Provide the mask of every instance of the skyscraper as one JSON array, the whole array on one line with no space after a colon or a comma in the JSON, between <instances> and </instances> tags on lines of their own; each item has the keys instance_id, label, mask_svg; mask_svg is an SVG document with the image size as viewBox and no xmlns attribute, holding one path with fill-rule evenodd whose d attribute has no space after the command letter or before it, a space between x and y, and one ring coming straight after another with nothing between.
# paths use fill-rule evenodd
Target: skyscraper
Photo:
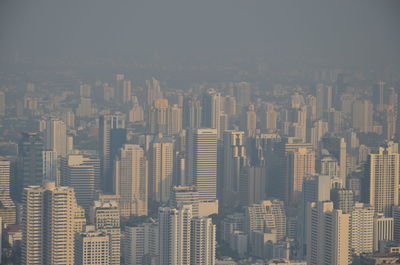
<instances>
[{"instance_id":1,"label":"skyscraper","mask_svg":"<svg viewBox=\"0 0 400 265\"><path fill-rule=\"evenodd\" d=\"M60 156L65 156L67 153L67 142L66 127L65 123L61 120L57 118L53 117L50 117L46 122L46 127L44 141L45 139L45 149L54 151Z\"/></svg>"},{"instance_id":2,"label":"skyscraper","mask_svg":"<svg viewBox=\"0 0 400 265\"><path fill-rule=\"evenodd\" d=\"M16 223L16 207L10 196L10 161L4 157L0 157L0 218L2 219L2 223L8 225Z\"/></svg>"},{"instance_id":3,"label":"skyscraper","mask_svg":"<svg viewBox=\"0 0 400 265\"><path fill-rule=\"evenodd\" d=\"M192 216L198 216L199 214L199 198L197 188L194 186L174 186L171 190L171 195L170 199L169 204L171 208L176 208L180 207L184 205L191 205L192 207Z\"/></svg>"},{"instance_id":4,"label":"skyscraper","mask_svg":"<svg viewBox=\"0 0 400 265\"><path fill-rule=\"evenodd\" d=\"M102 265L106 265L110 264L110 238L106 233L97 231L95 230L94 226L86 226L84 232L78 233L75 236L75 246L74 250L75 254L75 265L89 265L93 264Z\"/></svg>"},{"instance_id":5,"label":"skyscraper","mask_svg":"<svg viewBox=\"0 0 400 265\"><path fill-rule=\"evenodd\" d=\"M6 113L6 97L4 92L2 91L0 91L0 116L4 116Z\"/></svg>"},{"instance_id":6,"label":"skyscraper","mask_svg":"<svg viewBox=\"0 0 400 265\"><path fill-rule=\"evenodd\" d=\"M362 253L373 253L373 247L374 215L374 211L373 207L360 203L356 203L351 213L350 220L350 250L353 255L359 255Z\"/></svg>"},{"instance_id":7,"label":"skyscraper","mask_svg":"<svg viewBox=\"0 0 400 265\"><path fill-rule=\"evenodd\" d=\"M130 265L141 265L145 256L159 257L159 224L153 221L154 222L145 223L135 226L126 226L124 232L124 238L122 243L122 247L125 264Z\"/></svg>"},{"instance_id":8,"label":"skyscraper","mask_svg":"<svg viewBox=\"0 0 400 265\"><path fill-rule=\"evenodd\" d=\"M159 229L160 265L170 265L191 264L191 231L192 209L190 205L186 205L176 208L163 207L159 208Z\"/></svg>"},{"instance_id":9,"label":"skyscraper","mask_svg":"<svg viewBox=\"0 0 400 265\"><path fill-rule=\"evenodd\" d=\"M379 250L379 245L380 241L391 241L393 240L394 232L394 221L393 217L385 217L384 214L380 213L376 213L373 220L373 248L374 252Z\"/></svg>"},{"instance_id":10,"label":"skyscraper","mask_svg":"<svg viewBox=\"0 0 400 265\"><path fill-rule=\"evenodd\" d=\"M172 138L167 137L163 137L162 134L156 137L153 141L150 148L149 175L149 197L153 200L162 203L168 202L170 196L170 192L172 184L174 160L174 146Z\"/></svg>"},{"instance_id":11,"label":"skyscraper","mask_svg":"<svg viewBox=\"0 0 400 265\"><path fill-rule=\"evenodd\" d=\"M56 187L54 182L47 182L42 186L31 186L24 189L22 224L23 237L22 244L22 264L31 265L48 265L53 264L74 265L74 234L81 231L86 221L84 215L83 209L78 206L75 199L75 194L73 188L67 187Z\"/></svg>"},{"instance_id":12,"label":"skyscraper","mask_svg":"<svg viewBox=\"0 0 400 265\"><path fill-rule=\"evenodd\" d=\"M217 167L217 129L200 128L202 129L188 129L187 146L186 145L188 157L187 162L188 163L187 168L189 185L195 185L199 193L199 199L207 201L216 201Z\"/></svg>"},{"instance_id":13,"label":"skyscraper","mask_svg":"<svg viewBox=\"0 0 400 265\"><path fill-rule=\"evenodd\" d=\"M210 88L203 94L202 99L202 116L201 114L202 121L201 125L205 128L209 128L216 129L218 138L219 138L221 132L220 131L220 126L221 104L221 95L215 90Z\"/></svg>"},{"instance_id":14,"label":"skyscraper","mask_svg":"<svg viewBox=\"0 0 400 265\"><path fill-rule=\"evenodd\" d=\"M212 219L207 217L194 217L191 221L191 264L196 265L214 265L216 256L215 249L216 251L216 226L212 223Z\"/></svg>"},{"instance_id":15,"label":"skyscraper","mask_svg":"<svg viewBox=\"0 0 400 265\"><path fill-rule=\"evenodd\" d=\"M233 202L238 199L241 172L246 164L246 156L244 138L244 131L225 131L223 138L223 191L223 202L229 204Z\"/></svg>"},{"instance_id":16,"label":"skyscraper","mask_svg":"<svg viewBox=\"0 0 400 265\"><path fill-rule=\"evenodd\" d=\"M133 215L142 216L147 214L148 187L147 164L143 150L139 145L125 144L120 150L114 166L115 188L115 194L120 196L120 204L119 204L121 216L127 217Z\"/></svg>"},{"instance_id":17,"label":"skyscraper","mask_svg":"<svg viewBox=\"0 0 400 265\"><path fill-rule=\"evenodd\" d=\"M20 199L22 194L23 188L27 187L31 185L41 185L43 178L43 163L42 157L43 145L43 141L40 133L36 132L27 132L22 134L22 136L18 144L18 166L17 164L18 176L17 189L18 199Z\"/></svg>"},{"instance_id":18,"label":"skyscraper","mask_svg":"<svg viewBox=\"0 0 400 265\"><path fill-rule=\"evenodd\" d=\"M200 101L195 97L189 97L185 99L183 107L183 128L187 129L188 128L200 128L201 124L201 113L202 113Z\"/></svg>"},{"instance_id":19,"label":"skyscraper","mask_svg":"<svg viewBox=\"0 0 400 265\"><path fill-rule=\"evenodd\" d=\"M395 149L394 143L390 142L387 147L380 147L378 153L369 155L366 167L366 173L365 186L364 201L372 205L377 213L383 213L389 218L392 214L392 207L399 205L399 193L398 188L399 184L400 156Z\"/></svg>"},{"instance_id":20,"label":"skyscraper","mask_svg":"<svg viewBox=\"0 0 400 265\"><path fill-rule=\"evenodd\" d=\"M96 230L106 233L110 238L110 248L109 252L110 258L110 265L120 265L120 248L121 240L120 217L120 213L118 205L116 201L105 202L95 201L91 209L90 215L91 223L95 225Z\"/></svg>"},{"instance_id":21,"label":"skyscraper","mask_svg":"<svg viewBox=\"0 0 400 265\"><path fill-rule=\"evenodd\" d=\"M332 202L327 201L323 202L311 202L307 211L308 218L307 227L308 225L307 242L307 264L314 265L328 264L333 265L345 265L349 264L349 214L343 214L341 210L334 210Z\"/></svg>"},{"instance_id":22,"label":"skyscraper","mask_svg":"<svg viewBox=\"0 0 400 265\"><path fill-rule=\"evenodd\" d=\"M46 181L51 181L56 182L56 186L60 184L60 179L59 160L56 151L48 150L44 151L42 151L43 167L43 180Z\"/></svg>"},{"instance_id":23,"label":"skyscraper","mask_svg":"<svg viewBox=\"0 0 400 265\"><path fill-rule=\"evenodd\" d=\"M96 183L99 178L100 172L100 160L96 157L91 157L87 155L79 154L72 154L62 159L61 174L61 185L69 186L74 188L76 197L78 204L82 206L86 211L88 211L94 199L96 188Z\"/></svg>"},{"instance_id":24,"label":"skyscraper","mask_svg":"<svg viewBox=\"0 0 400 265\"><path fill-rule=\"evenodd\" d=\"M125 116L121 113L115 113L114 115L108 114L101 115L99 119L99 152L101 163L101 175L102 183L101 181L102 189L106 192L113 192L113 180L112 178L113 174L111 164L112 166L113 157L111 157L111 130L114 129L125 128Z\"/></svg>"}]
</instances>

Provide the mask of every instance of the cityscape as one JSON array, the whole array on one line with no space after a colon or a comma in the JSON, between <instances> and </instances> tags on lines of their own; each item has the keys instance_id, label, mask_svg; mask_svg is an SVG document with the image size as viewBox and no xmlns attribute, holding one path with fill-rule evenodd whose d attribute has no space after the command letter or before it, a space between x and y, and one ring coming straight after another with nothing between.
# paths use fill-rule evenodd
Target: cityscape
<instances>
[{"instance_id":1,"label":"cityscape","mask_svg":"<svg viewBox=\"0 0 400 265\"><path fill-rule=\"evenodd\" d=\"M205 1L201 3L165 3L161 1L118 3L91 0L70 2L42 0L33 3L5 0L0 6L0 169L0 264L9 265L361 265L400 264L400 34L399 2L393 1L356 1L347 4L339 0L321 4L308 0L299 5L276 1ZM288 20L280 24L274 19L286 16ZM320 26L310 27L326 15Z\"/></svg>"}]
</instances>

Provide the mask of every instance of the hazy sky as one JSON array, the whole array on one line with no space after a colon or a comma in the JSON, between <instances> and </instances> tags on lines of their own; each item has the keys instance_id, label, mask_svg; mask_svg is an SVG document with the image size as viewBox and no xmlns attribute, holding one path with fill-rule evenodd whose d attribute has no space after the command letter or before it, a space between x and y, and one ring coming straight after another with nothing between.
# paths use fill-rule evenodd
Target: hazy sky
<instances>
[{"instance_id":1,"label":"hazy sky","mask_svg":"<svg viewBox=\"0 0 400 265\"><path fill-rule=\"evenodd\" d=\"M235 54L283 57L341 63L391 63L400 61L400 1L372 0L280 0L276 1L266 0L187 0L183 1L167 0L33 0L0 0L0 55L17 53L22 56L39 57L43 55L91 56L114 55L137 55L146 56L156 53L174 58L187 57L212 57L217 55L229 57Z\"/></svg>"}]
</instances>

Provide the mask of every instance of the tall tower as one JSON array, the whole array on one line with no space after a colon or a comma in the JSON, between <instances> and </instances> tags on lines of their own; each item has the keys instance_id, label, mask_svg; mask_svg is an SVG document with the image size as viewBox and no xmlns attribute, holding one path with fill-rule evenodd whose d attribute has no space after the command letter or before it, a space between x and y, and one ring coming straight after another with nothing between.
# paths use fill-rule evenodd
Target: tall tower
<instances>
[{"instance_id":1,"label":"tall tower","mask_svg":"<svg viewBox=\"0 0 400 265\"><path fill-rule=\"evenodd\" d=\"M196 265L214 265L216 253L215 254L216 246L216 226L212 223L212 219L207 217L194 217L191 222L191 264Z\"/></svg>"},{"instance_id":2,"label":"tall tower","mask_svg":"<svg viewBox=\"0 0 400 265\"><path fill-rule=\"evenodd\" d=\"M155 201L162 203L168 202L170 195L170 191L172 184L173 171L174 159L174 147L172 139L168 137L164 137L160 134L153 142L150 147L149 180L149 197Z\"/></svg>"},{"instance_id":3,"label":"tall tower","mask_svg":"<svg viewBox=\"0 0 400 265\"><path fill-rule=\"evenodd\" d=\"M138 145L130 144L126 144L119 150L119 155L116 160L114 169L115 183L115 194L120 196L120 206L121 216L127 217L133 215L142 216L147 215L147 206L148 194L147 189L148 185L147 168L147 162L144 156L144 150Z\"/></svg>"},{"instance_id":4,"label":"tall tower","mask_svg":"<svg viewBox=\"0 0 400 265\"><path fill-rule=\"evenodd\" d=\"M114 157L111 157L111 130L125 128L125 116L121 113L117 113L113 115L107 114L101 115L99 119L99 152L101 163L101 177L102 181L101 183L103 191L111 193L113 191L112 168L112 164Z\"/></svg>"},{"instance_id":5,"label":"tall tower","mask_svg":"<svg viewBox=\"0 0 400 265\"><path fill-rule=\"evenodd\" d=\"M6 112L6 97L4 92L2 91L0 91L0 116L5 116Z\"/></svg>"},{"instance_id":6,"label":"tall tower","mask_svg":"<svg viewBox=\"0 0 400 265\"><path fill-rule=\"evenodd\" d=\"M46 150L47 151L42 151L43 167L43 180L46 181L51 181L56 182L56 185L59 185L60 183L59 160L56 151Z\"/></svg>"},{"instance_id":7,"label":"tall tower","mask_svg":"<svg viewBox=\"0 0 400 265\"><path fill-rule=\"evenodd\" d=\"M86 226L85 231L77 234L75 237L75 265L89 265L91 264L106 265L110 264L110 245L110 238L106 233L102 232L96 231L93 226Z\"/></svg>"},{"instance_id":8,"label":"tall tower","mask_svg":"<svg viewBox=\"0 0 400 265\"><path fill-rule=\"evenodd\" d=\"M374 229L373 225L374 215L374 210L371 206L365 205L361 203L356 203L352 211L350 219L350 248L353 255L359 255L362 253L373 253L373 233Z\"/></svg>"},{"instance_id":9,"label":"tall tower","mask_svg":"<svg viewBox=\"0 0 400 265\"><path fill-rule=\"evenodd\" d=\"M151 256L155 257L159 256L159 224L153 221L149 223L143 223L139 225L135 226L126 226L124 231L123 248L122 247L125 264L132 265L141 265L145 256Z\"/></svg>"},{"instance_id":10,"label":"tall tower","mask_svg":"<svg viewBox=\"0 0 400 265\"><path fill-rule=\"evenodd\" d=\"M334 210L332 202L327 201L323 202L314 202L310 204L307 212L308 216L308 222L307 224L309 233L307 233L307 264L314 265L326 264L337 265L345 265L349 264L349 214L343 214L341 210Z\"/></svg>"},{"instance_id":11,"label":"tall tower","mask_svg":"<svg viewBox=\"0 0 400 265\"><path fill-rule=\"evenodd\" d=\"M392 214L392 207L399 205L399 195L398 188L399 184L400 156L395 149L393 141L386 147L380 147L378 153L369 155L366 167L367 173L365 184L365 196L364 201L372 205L377 213L383 213L389 218Z\"/></svg>"},{"instance_id":12,"label":"tall tower","mask_svg":"<svg viewBox=\"0 0 400 265\"><path fill-rule=\"evenodd\" d=\"M296 203L300 201L301 195L303 188L303 181L306 176L310 176L315 174L315 151L307 148L300 148L288 154L288 167L289 184L288 189L289 199L290 203Z\"/></svg>"},{"instance_id":13,"label":"tall tower","mask_svg":"<svg viewBox=\"0 0 400 265\"><path fill-rule=\"evenodd\" d=\"M188 158L187 161L188 165L187 168L189 185L195 185L199 193L199 199L206 201L216 201L217 169L217 129L200 128L202 129L188 129L187 146L186 144Z\"/></svg>"},{"instance_id":14,"label":"tall tower","mask_svg":"<svg viewBox=\"0 0 400 265\"><path fill-rule=\"evenodd\" d=\"M183 128L187 129L188 128L200 128L201 124L201 114L202 110L200 102L196 97L190 97L185 99L183 109Z\"/></svg>"},{"instance_id":15,"label":"tall tower","mask_svg":"<svg viewBox=\"0 0 400 265\"><path fill-rule=\"evenodd\" d=\"M66 186L72 187L74 188L78 204L82 206L86 211L88 211L94 199L96 188L96 180L99 179L100 169L100 160L96 157L91 157L87 155L79 154L74 154L72 155L68 155L67 157L62 159L61 174L61 185Z\"/></svg>"},{"instance_id":16,"label":"tall tower","mask_svg":"<svg viewBox=\"0 0 400 265\"><path fill-rule=\"evenodd\" d=\"M114 201L106 202L95 201L91 209L90 215L91 223L95 225L96 230L106 233L110 238L110 248L109 252L110 258L110 265L120 265L120 248L121 240L120 217L120 213L118 203Z\"/></svg>"},{"instance_id":17,"label":"tall tower","mask_svg":"<svg viewBox=\"0 0 400 265\"><path fill-rule=\"evenodd\" d=\"M7 225L16 223L16 207L10 196L10 161L4 157L0 157L0 219L2 219L2 223Z\"/></svg>"},{"instance_id":18,"label":"tall tower","mask_svg":"<svg viewBox=\"0 0 400 265\"><path fill-rule=\"evenodd\" d=\"M168 265L191 264L191 229L192 211L190 205L185 205L174 209L167 207L163 207L159 208L159 218L160 222L159 229L160 265Z\"/></svg>"},{"instance_id":19,"label":"tall tower","mask_svg":"<svg viewBox=\"0 0 400 265\"><path fill-rule=\"evenodd\" d=\"M225 131L223 138L223 198L224 204L226 203L231 204L235 199L238 199L238 195L240 186L240 180L241 172L246 164L246 156L244 138L244 131Z\"/></svg>"},{"instance_id":20,"label":"tall tower","mask_svg":"<svg viewBox=\"0 0 400 265\"><path fill-rule=\"evenodd\" d=\"M23 133L18 145L18 166L17 164L18 176L17 189L18 199L20 199L22 194L23 188L27 187L31 185L41 185L43 178L42 166L43 160L42 161L43 141L41 135L37 132L26 132L28 133Z\"/></svg>"},{"instance_id":21,"label":"tall tower","mask_svg":"<svg viewBox=\"0 0 400 265\"><path fill-rule=\"evenodd\" d=\"M167 99L159 98L161 99L156 99L153 103L152 107L150 110L150 119L149 128L150 132L154 134L161 133L167 134L168 132L168 112L169 104Z\"/></svg>"},{"instance_id":22,"label":"tall tower","mask_svg":"<svg viewBox=\"0 0 400 265\"><path fill-rule=\"evenodd\" d=\"M51 117L46 121L45 140L45 147L47 150L51 150L56 151L57 155L61 156L65 156L67 153L67 142L66 127L65 123L61 120L57 118L53 117Z\"/></svg>"},{"instance_id":23,"label":"tall tower","mask_svg":"<svg viewBox=\"0 0 400 265\"><path fill-rule=\"evenodd\" d=\"M202 127L216 129L218 137L219 137L220 131L220 126L221 104L221 97L220 93L219 93L213 89L209 89L203 94L202 101Z\"/></svg>"},{"instance_id":24,"label":"tall tower","mask_svg":"<svg viewBox=\"0 0 400 265\"><path fill-rule=\"evenodd\" d=\"M23 234L22 247L22 264L31 265L69 264L74 265L74 236L76 232L81 232L82 228L86 221L84 215L83 209L78 206L75 199L75 194L73 188L67 187L56 187L54 182L48 182L41 186L31 186L24 189L23 204L22 227Z\"/></svg>"}]
</instances>

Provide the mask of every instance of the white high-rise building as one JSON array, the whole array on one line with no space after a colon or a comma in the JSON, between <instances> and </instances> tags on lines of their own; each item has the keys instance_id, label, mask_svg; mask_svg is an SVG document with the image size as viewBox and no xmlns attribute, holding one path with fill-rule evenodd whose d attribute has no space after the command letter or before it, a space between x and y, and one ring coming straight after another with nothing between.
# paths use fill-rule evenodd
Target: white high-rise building
<instances>
[{"instance_id":1,"label":"white high-rise building","mask_svg":"<svg viewBox=\"0 0 400 265\"><path fill-rule=\"evenodd\" d=\"M10 196L10 161L5 157L0 157L0 217L3 223L7 225L16 223L16 207Z\"/></svg>"},{"instance_id":2,"label":"white high-rise building","mask_svg":"<svg viewBox=\"0 0 400 265\"><path fill-rule=\"evenodd\" d=\"M368 184L368 189L365 193L366 197L365 201L369 200L369 204L374 207L376 213L383 213L388 217L392 215L392 207L399 205L399 187L400 159L400 155L397 151L394 143L390 142L387 147L380 147L378 154L370 154L368 158L367 168L368 172L367 178Z\"/></svg>"},{"instance_id":3,"label":"white high-rise building","mask_svg":"<svg viewBox=\"0 0 400 265\"><path fill-rule=\"evenodd\" d=\"M343 214L341 210L337 210L333 209L333 203L329 201L322 202L313 202L309 204L307 223L308 228L307 239L307 264L312 265L320 265L324 264L335 265L348 265L349 263L349 214Z\"/></svg>"},{"instance_id":4,"label":"white high-rise building","mask_svg":"<svg viewBox=\"0 0 400 265\"><path fill-rule=\"evenodd\" d=\"M110 237L106 233L97 231L95 230L94 226L86 226L85 231L80 233L77 233L75 237L75 265L90 265L94 264L99 265L110 265Z\"/></svg>"},{"instance_id":5,"label":"white high-rise building","mask_svg":"<svg viewBox=\"0 0 400 265\"><path fill-rule=\"evenodd\" d=\"M159 255L159 227L158 223L153 222L149 223L144 223L137 226L125 226L124 236L122 244L122 248L124 260L126 265L139 265L143 264L143 259L146 255L155 257Z\"/></svg>"},{"instance_id":6,"label":"white high-rise building","mask_svg":"<svg viewBox=\"0 0 400 265\"><path fill-rule=\"evenodd\" d=\"M353 255L359 255L362 253L373 253L373 231L374 215L374 211L373 207L366 205L362 203L356 203L351 213L350 220L350 250Z\"/></svg>"},{"instance_id":7,"label":"white high-rise building","mask_svg":"<svg viewBox=\"0 0 400 265\"><path fill-rule=\"evenodd\" d=\"M164 137L160 134L153 142L150 147L149 176L149 197L155 201L162 203L168 202L170 196L170 192L172 184L173 173L174 159L174 145L172 139L168 137Z\"/></svg>"},{"instance_id":8,"label":"white high-rise building","mask_svg":"<svg viewBox=\"0 0 400 265\"><path fill-rule=\"evenodd\" d=\"M175 208L185 205L191 205L192 207L192 216L198 216L199 214L199 198L197 188L194 186L174 186L171 190L171 195L169 203L170 207Z\"/></svg>"},{"instance_id":9,"label":"white high-rise building","mask_svg":"<svg viewBox=\"0 0 400 265\"><path fill-rule=\"evenodd\" d=\"M216 235L216 226L212 223L212 219L207 217L193 217L191 225L191 265L215 265Z\"/></svg>"},{"instance_id":10,"label":"white high-rise building","mask_svg":"<svg viewBox=\"0 0 400 265\"><path fill-rule=\"evenodd\" d=\"M191 205L184 205L184 206L176 208L163 207L159 208L159 234L160 260L159 265L172 265L191 264L191 231L192 209Z\"/></svg>"},{"instance_id":11,"label":"white high-rise building","mask_svg":"<svg viewBox=\"0 0 400 265\"><path fill-rule=\"evenodd\" d=\"M187 146L187 154L188 152L187 167L188 181L189 185L195 185L199 193L199 199L206 201L216 201L217 175L217 129L202 128L200 129L188 129Z\"/></svg>"},{"instance_id":12,"label":"white high-rise building","mask_svg":"<svg viewBox=\"0 0 400 265\"><path fill-rule=\"evenodd\" d=\"M64 121L54 117L50 117L46 122L45 141L45 148L48 150L52 150L56 152L59 156L65 156L67 153L67 141L66 126L64 122Z\"/></svg>"},{"instance_id":13,"label":"white high-rise building","mask_svg":"<svg viewBox=\"0 0 400 265\"><path fill-rule=\"evenodd\" d=\"M95 201L91 209L90 215L91 223L95 225L96 230L106 233L110 238L110 249L109 253L110 257L110 265L120 265L120 247L121 241L120 218L120 213L117 201L113 201L105 202Z\"/></svg>"},{"instance_id":14,"label":"white high-rise building","mask_svg":"<svg viewBox=\"0 0 400 265\"><path fill-rule=\"evenodd\" d=\"M21 264L28 265L74 265L74 234L81 231L86 221L83 209L77 205L73 188L67 187L56 187L54 182L47 182L42 186L30 186L24 189L23 203L22 226L23 237L22 244L22 255Z\"/></svg>"},{"instance_id":15,"label":"white high-rise building","mask_svg":"<svg viewBox=\"0 0 400 265\"><path fill-rule=\"evenodd\" d=\"M133 215L142 216L147 215L147 189L148 185L147 172L147 162L144 156L144 150L138 145L130 144L126 144L119 150L119 154L116 159L114 168L115 194L120 196L120 204L119 204L121 215L126 217Z\"/></svg>"},{"instance_id":16,"label":"white high-rise building","mask_svg":"<svg viewBox=\"0 0 400 265\"><path fill-rule=\"evenodd\" d=\"M379 242L382 241L391 241L393 240L394 232L394 221L393 217L385 217L382 213L378 213L374 216L373 225L373 250L378 252L379 248Z\"/></svg>"}]
</instances>

